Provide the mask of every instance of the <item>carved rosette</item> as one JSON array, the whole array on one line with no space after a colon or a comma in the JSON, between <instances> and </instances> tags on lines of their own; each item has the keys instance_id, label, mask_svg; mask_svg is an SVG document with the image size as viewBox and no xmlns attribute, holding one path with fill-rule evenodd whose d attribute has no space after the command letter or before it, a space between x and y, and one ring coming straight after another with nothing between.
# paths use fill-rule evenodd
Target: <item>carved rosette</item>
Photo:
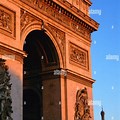
<instances>
[{"instance_id":1,"label":"carved rosette","mask_svg":"<svg viewBox=\"0 0 120 120\"><path fill-rule=\"evenodd\" d=\"M15 13L9 9L1 5L0 6L0 30L1 28L0 32L6 34L10 36L15 37Z\"/></svg>"},{"instance_id":2,"label":"carved rosette","mask_svg":"<svg viewBox=\"0 0 120 120\"><path fill-rule=\"evenodd\" d=\"M78 90L76 96L75 111L74 120L90 120L91 116L90 115L90 106L88 104L88 96L87 89L85 88L81 90Z\"/></svg>"},{"instance_id":3,"label":"carved rosette","mask_svg":"<svg viewBox=\"0 0 120 120\"><path fill-rule=\"evenodd\" d=\"M70 44L70 63L76 64L81 66L82 67L86 69L88 69L88 52L80 47L77 46L71 43Z\"/></svg>"},{"instance_id":4,"label":"carved rosette","mask_svg":"<svg viewBox=\"0 0 120 120\"><path fill-rule=\"evenodd\" d=\"M0 120L13 120L11 116L11 113L13 113L11 103L12 105L11 92L11 86L12 84L10 82L10 76L8 72L8 68L5 64L5 60L4 60L0 58Z\"/></svg>"}]
</instances>

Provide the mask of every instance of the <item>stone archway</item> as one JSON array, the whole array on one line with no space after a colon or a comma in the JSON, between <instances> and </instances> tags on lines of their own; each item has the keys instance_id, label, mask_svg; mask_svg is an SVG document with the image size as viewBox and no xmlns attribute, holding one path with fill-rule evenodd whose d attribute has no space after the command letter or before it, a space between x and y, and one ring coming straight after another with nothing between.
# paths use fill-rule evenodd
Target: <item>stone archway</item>
<instances>
[{"instance_id":1,"label":"stone archway","mask_svg":"<svg viewBox=\"0 0 120 120\"><path fill-rule=\"evenodd\" d=\"M43 120L41 119L48 120L60 120L61 118L61 111L60 113L61 108L59 104L59 101L61 101L60 90L60 80L59 76L55 76L54 74L54 70L59 69L60 69L60 64L58 55L55 47L50 38L45 32L46 31L38 30L34 30L27 35L23 49L27 54L27 56L28 57L24 58L24 64L23 69L24 73L23 78L23 89L24 87L23 94L23 116L24 120ZM38 110L38 112L34 112L36 111L37 108ZM27 110L25 109L29 108L29 110ZM33 110L30 111L30 108L31 109Z\"/></svg>"}]
</instances>

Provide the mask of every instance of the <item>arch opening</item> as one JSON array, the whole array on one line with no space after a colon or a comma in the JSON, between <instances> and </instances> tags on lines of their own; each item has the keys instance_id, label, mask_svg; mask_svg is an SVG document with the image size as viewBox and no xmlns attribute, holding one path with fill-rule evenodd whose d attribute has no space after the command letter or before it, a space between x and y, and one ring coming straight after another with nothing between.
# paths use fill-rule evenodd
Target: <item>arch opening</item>
<instances>
[{"instance_id":1,"label":"arch opening","mask_svg":"<svg viewBox=\"0 0 120 120\"><path fill-rule=\"evenodd\" d=\"M28 70L32 68L33 70L37 69L36 70L41 68L41 62L40 60L44 59L44 62L46 66L52 65L57 66L59 67L60 65L59 64L59 60L57 52L55 47L48 35L43 31L37 30L33 30L35 31L30 32L26 38L25 43L23 49L27 54L27 56L24 60L24 69Z\"/></svg>"},{"instance_id":2,"label":"arch opening","mask_svg":"<svg viewBox=\"0 0 120 120\"><path fill-rule=\"evenodd\" d=\"M41 119L47 120L48 118L52 120L59 120L61 116L60 109L60 105L58 104L61 98L60 97L60 77L55 75L54 74L54 70L60 68L60 64L58 55L55 47L50 38L44 31L40 30L34 30L28 34L25 40L24 46L23 49L27 54L27 56L28 57L24 58L23 73L23 116L24 120L43 120ZM57 114L54 113L57 111Z\"/></svg>"}]
</instances>

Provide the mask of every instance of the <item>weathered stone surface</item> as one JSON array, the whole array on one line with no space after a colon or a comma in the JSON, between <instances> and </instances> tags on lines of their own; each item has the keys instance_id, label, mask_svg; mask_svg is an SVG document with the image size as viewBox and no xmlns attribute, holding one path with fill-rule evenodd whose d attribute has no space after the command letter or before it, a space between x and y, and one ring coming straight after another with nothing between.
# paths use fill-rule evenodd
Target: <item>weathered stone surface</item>
<instances>
[{"instance_id":1,"label":"weathered stone surface","mask_svg":"<svg viewBox=\"0 0 120 120\"><path fill-rule=\"evenodd\" d=\"M46 73L46 70L41 78L45 80L44 83L44 87L46 87L44 93L44 98L46 102L44 102L45 109L47 109L47 103L51 108L47 111L50 113L41 117L48 118L50 114L50 120L56 120L57 115L54 115L55 112L58 111L59 119L64 120L73 120L75 117L75 109L76 95L77 91L83 89L85 86L87 90L87 95L89 100L92 100L92 85L95 81L92 79L91 68L91 57L90 53L91 39L91 33L98 29L98 23L89 17L88 13L88 9L91 4L89 0L32 0L0 0L0 58L5 58L7 66L9 67L9 71L11 75L11 84L12 82L11 90L12 104L13 114L11 114L13 120L23 120L23 80L25 75L25 71L23 71L24 59L28 55L23 51L23 47L26 42L25 40L28 34L36 30L44 32L50 39L54 46L56 51L52 53L57 52L60 66L59 65L58 71L63 70L66 74L65 76L61 74L57 76L52 74L55 68L53 65L56 61L52 61L53 63L48 66L43 66L45 67L40 69L48 70ZM46 57L45 55L49 56L44 49L45 45L39 52L41 56L41 52L45 53L41 58L40 63ZM90 112L91 120L94 120L93 109L90 105ZM33 85L38 86L34 80L32 80ZM0 78L0 84L2 84L4 80ZM50 49L46 48L48 54ZM51 102L47 101L47 97L49 100L49 96ZM34 49L30 49L31 51L35 51ZM52 108L52 116L50 112ZM56 106L60 106L57 109ZM33 37L29 40L34 39ZM36 52L34 58L36 57ZM52 79L49 81L50 77ZM54 98L52 97L54 93ZM41 73L36 74L40 75ZM39 91L36 92L39 93ZM59 95L59 97L56 96ZM77 114L76 117L77 120Z\"/></svg>"}]
</instances>

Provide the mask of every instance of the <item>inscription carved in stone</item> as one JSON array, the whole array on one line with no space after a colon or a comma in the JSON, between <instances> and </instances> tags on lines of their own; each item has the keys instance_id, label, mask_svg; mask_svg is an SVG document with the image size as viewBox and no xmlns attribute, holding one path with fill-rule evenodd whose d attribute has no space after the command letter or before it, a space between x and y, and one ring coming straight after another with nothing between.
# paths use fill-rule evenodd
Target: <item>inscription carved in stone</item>
<instances>
[{"instance_id":1,"label":"inscription carved in stone","mask_svg":"<svg viewBox=\"0 0 120 120\"><path fill-rule=\"evenodd\" d=\"M71 43L70 44L70 62L72 62L72 61L78 64L83 67L88 69L88 52L85 50Z\"/></svg>"},{"instance_id":2,"label":"inscription carved in stone","mask_svg":"<svg viewBox=\"0 0 120 120\"><path fill-rule=\"evenodd\" d=\"M90 115L90 106L88 104L88 96L87 89L85 88L81 90L78 90L76 96L75 111L74 120L90 120L91 116Z\"/></svg>"},{"instance_id":3,"label":"inscription carved in stone","mask_svg":"<svg viewBox=\"0 0 120 120\"><path fill-rule=\"evenodd\" d=\"M12 11L6 8L1 5L0 6L0 30L1 28L0 32L2 32L3 33L14 37L15 35L15 13Z\"/></svg>"}]
</instances>

